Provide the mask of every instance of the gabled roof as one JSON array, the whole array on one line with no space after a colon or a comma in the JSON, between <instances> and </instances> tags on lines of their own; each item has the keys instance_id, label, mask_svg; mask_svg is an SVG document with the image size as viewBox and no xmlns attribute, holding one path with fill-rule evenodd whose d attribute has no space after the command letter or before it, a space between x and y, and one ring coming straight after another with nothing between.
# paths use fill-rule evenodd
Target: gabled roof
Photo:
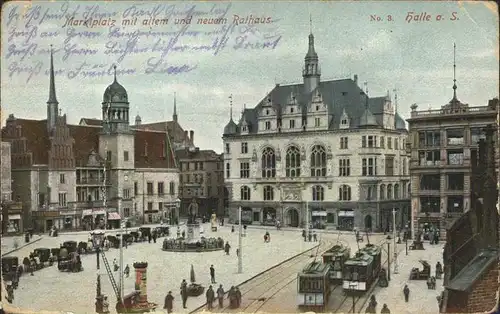
<instances>
[{"instance_id":1,"label":"gabled roof","mask_svg":"<svg viewBox=\"0 0 500 314\"><path fill-rule=\"evenodd\" d=\"M304 93L304 87L303 83L288 85L278 85L261 100L256 107L244 110L243 115L250 126L250 133L257 133L258 129L257 122L259 113L263 106L267 105L269 98L273 105L279 116L282 112L282 107L286 106L290 101L290 94L296 95L296 102L301 108L304 115L307 107L311 102L312 96L319 91L331 117L330 125L330 129L338 129L344 109L350 119L350 128L354 128L359 127L362 121L362 117L365 112L367 96L354 80L348 79L321 81L317 89L309 93ZM386 100L386 96L380 97L368 98L368 107L375 121L370 116L369 123L374 123L378 126L383 126L382 115L384 104ZM400 119L396 118L396 123L400 124Z\"/></svg>"},{"instance_id":2,"label":"gabled roof","mask_svg":"<svg viewBox=\"0 0 500 314\"><path fill-rule=\"evenodd\" d=\"M102 125L102 120L98 119L88 118L81 118L79 124L79 125L86 126L96 126L101 127Z\"/></svg>"},{"instance_id":3,"label":"gabled roof","mask_svg":"<svg viewBox=\"0 0 500 314\"><path fill-rule=\"evenodd\" d=\"M189 138L189 137L177 121L161 121L163 122L145 123L147 124L136 125L132 126L137 130L141 130L162 131L168 131L169 135L172 136L173 141L176 143L184 142L185 141L194 145L194 144Z\"/></svg>"},{"instance_id":4,"label":"gabled roof","mask_svg":"<svg viewBox=\"0 0 500 314\"><path fill-rule=\"evenodd\" d=\"M21 131L21 137L26 139L26 145L27 153L31 154L32 158L29 164L48 164L48 153L51 147L47 129L47 120L18 119L10 116L7 125L2 130L2 138L7 141L10 139L18 138L17 131L19 127ZM16 155L15 151L11 153L13 157Z\"/></svg>"},{"instance_id":5,"label":"gabled roof","mask_svg":"<svg viewBox=\"0 0 500 314\"><path fill-rule=\"evenodd\" d=\"M167 133L160 131L150 131L136 130L134 139L135 145L135 168L175 168L176 164L172 147L167 138Z\"/></svg>"},{"instance_id":6,"label":"gabled roof","mask_svg":"<svg viewBox=\"0 0 500 314\"><path fill-rule=\"evenodd\" d=\"M76 166L83 166L87 165L89 155L92 151L99 152L99 136L100 128L78 125L68 125L70 132L71 136L75 139L73 146L73 150L75 159Z\"/></svg>"}]
</instances>

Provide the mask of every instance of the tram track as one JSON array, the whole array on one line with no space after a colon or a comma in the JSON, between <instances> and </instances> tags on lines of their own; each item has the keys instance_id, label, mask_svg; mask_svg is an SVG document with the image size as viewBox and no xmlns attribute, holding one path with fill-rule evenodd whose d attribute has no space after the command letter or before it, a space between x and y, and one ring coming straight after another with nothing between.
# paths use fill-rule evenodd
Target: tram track
<instances>
[{"instance_id":1,"label":"tram track","mask_svg":"<svg viewBox=\"0 0 500 314\"><path fill-rule=\"evenodd\" d=\"M227 304L224 308L215 310L220 313L242 312L253 313L258 311L271 300L274 296L297 280L297 274L312 257L308 254L305 254L284 263L275 268L272 272L265 273L261 276L257 277L258 281L247 288L245 283L239 286L242 295L242 299L240 307L236 309L231 309ZM317 255L321 260L321 254L335 244L335 240L321 240L318 247L316 247L310 252L316 254L316 249L318 253ZM284 273L290 273L289 275L282 279Z\"/></svg>"}]
</instances>

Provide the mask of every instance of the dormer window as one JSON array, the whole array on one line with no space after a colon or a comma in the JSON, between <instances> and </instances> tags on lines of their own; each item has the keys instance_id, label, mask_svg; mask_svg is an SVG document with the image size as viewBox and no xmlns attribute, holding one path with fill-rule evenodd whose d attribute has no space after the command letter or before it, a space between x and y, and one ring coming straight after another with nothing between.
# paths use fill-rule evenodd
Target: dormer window
<instances>
[{"instance_id":1,"label":"dormer window","mask_svg":"<svg viewBox=\"0 0 500 314\"><path fill-rule=\"evenodd\" d=\"M290 109L290 113L294 113L294 109L292 106Z\"/></svg>"},{"instance_id":2,"label":"dormer window","mask_svg":"<svg viewBox=\"0 0 500 314\"><path fill-rule=\"evenodd\" d=\"M269 115L269 111L270 110L266 109L266 115Z\"/></svg>"},{"instance_id":3,"label":"dormer window","mask_svg":"<svg viewBox=\"0 0 500 314\"><path fill-rule=\"evenodd\" d=\"M319 105L316 105L316 111L319 111Z\"/></svg>"},{"instance_id":4,"label":"dormer window","mask_svg":"<svg viewBox=\"0 0 500 314\"><path fill-rule=\"evenodd\" d=\"M247 131L247 127L245 126L243 126L242 129L243 132L246 132Z\"/></svg>"},{"instance_id":5,"label":"dormer window","mask_svg":"<svg viewBox=\"0 0 500 314\"><path fill-rule=\"evenodd\" d=\"M271 122L270 121L266 121L265 124L265 130L270 130L271 128Z\"/></svg>"},{"instance_id":6,"label":"dormer window","mask_svg":"<svg viewBox=\"0 0 500 314\"><path fill-rule=\"evenodd\" d=\"M347 125L347 119L342 119L341 124L343 125Z\"/></svg>"}]
</instances>

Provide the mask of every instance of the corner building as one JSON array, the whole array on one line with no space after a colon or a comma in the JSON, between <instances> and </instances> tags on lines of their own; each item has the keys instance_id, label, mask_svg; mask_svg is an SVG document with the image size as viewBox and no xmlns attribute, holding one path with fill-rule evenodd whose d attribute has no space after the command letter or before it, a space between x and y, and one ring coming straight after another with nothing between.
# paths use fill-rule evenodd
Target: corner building
<instances>
[{"instance_id":1,"label":"corner building","mask_svg":"<svg viewBox=\"0 0 500 314\"><path fill-rule=\"evenodd\" d=\"M358 86L357 77L337 80L321 81L319 59L314 47L314 36L310 33L308 49L304 62L302 84L277 85L253 108L244 110L238 123L233 121L231 104L231 119L224 129L224 176L229 195L229 220L235 223L238 219L238 208L242 206L242 219L244 223L273 224L275 220L280 220L283 226L304 227L309 214L309 221L315 226L348 230L352 229L387 230L392 227L393 209L397 210L396 226L406 225L410 219L408 157L405 149L408 132L404 120L398 115L389 95L371 98Z\"/></svg>"}]
</instances>

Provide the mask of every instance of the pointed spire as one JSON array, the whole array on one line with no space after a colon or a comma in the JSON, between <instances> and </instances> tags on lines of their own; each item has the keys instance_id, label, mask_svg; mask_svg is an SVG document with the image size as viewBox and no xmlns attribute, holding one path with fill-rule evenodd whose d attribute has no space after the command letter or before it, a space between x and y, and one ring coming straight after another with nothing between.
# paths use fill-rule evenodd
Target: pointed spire
<instances>
[{"instance_id":1,"label":"pointed spire","mask_svg":"<svg viewBox=\"0 0 500 314\"><path fill-rule=\"evenodd\" d=\"M173 121L177 122L178 120L177 110L176 105L176 92L174 92L174 104L173 117Z\"/></svg>"},{"instance_id":2,"label":"pointed spire","mask_svg":"<svg viewBox=\"0 0 500 314\"><path fill-rule=\"evenodd\" d=\"M455 60L456 54L456 45L454 42L453 50L454 48L453 53L454 60L453 63L453 83L454 81L453 88L453 99L451 100L457 100L456 89L457 89L456 82L456 58Z\"/></svg>"},{"instance_id":3,"label":"pointed spire","mask_svg":"<svg viewBox=\"0 0 500 314\"><path fill-rule=\"evenodd\" d=\"M57 106L58 102L56 97L55 82L55 78L53 60L53 52L52 45L49 46L51 47L50 54L50 72L49 99L46 104L56 104Z\"/></svg>"},{"instance_id":4,"label":"pointed spire","mask_svg":"<svg viewBox=\"0 0 500 314\"><path fill-rule=\"evenodd\" d=\"M312 34L312 14L310 14L310 34Z\"/></svg>"},{"instance_id":5,"label":"pointed spire","mask_svg":"<svg viewBox=\"0 0 500 314\"><path fill-rule=\"evenodd\" d=\"M314 36L312 33L312 17L310 14L310 30L309 39L308 52L306 55L306 59L309 58L316 58L318 57L316 51L315 53L314 40Z\"/></svg>"},{"instance_id":6,"label":"pointed spire","mask_svg":"<svg viewBox=\"0 0 500 314\"><path fill-rule=\"evenodd\" d=\"M397 93L397 89L395 89L397 88L393 89L394 95L395 99L394 97L395 107L395 114L397 114L398 110L398 106Z\"/></svg>"},{"instance_id":7,"label":"pointed spire","mask_svg":"<svg viewBox=\"0 0 500 314\"><path fill-rule=\"evenodd\" d=\"M230 101L230 121L234 120L233 119L233 111L232 113L233 105L233 98L232 93L229 97Z\"/></svg>"},{"instance_id":8,"label":"pointed spire","mask_svg":"<svg viewBox=\"0 0 500 314\"><path fill-rule=\"evenodd\" d=\"M114 70L114 82L117 82L117 74L116 70L117 68L116 64L113 66Z\"/></svg>"}]
</instances>

